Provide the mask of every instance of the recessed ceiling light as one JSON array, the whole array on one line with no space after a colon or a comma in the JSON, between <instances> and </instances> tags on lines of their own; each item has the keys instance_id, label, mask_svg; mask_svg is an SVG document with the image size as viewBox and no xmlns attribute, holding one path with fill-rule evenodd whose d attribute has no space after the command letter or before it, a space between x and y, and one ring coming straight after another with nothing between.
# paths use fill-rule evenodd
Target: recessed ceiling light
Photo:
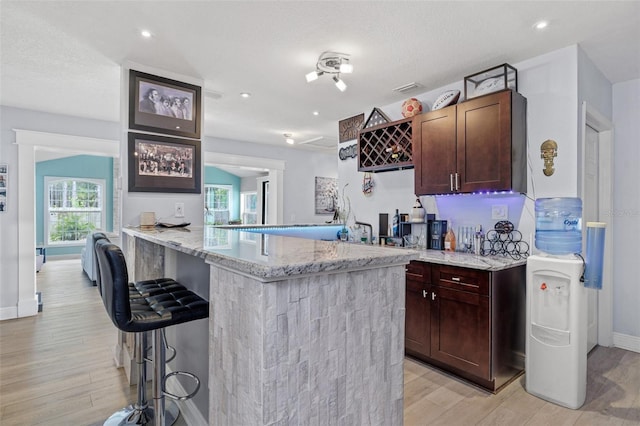
<instances>
[{"instance_id":1,"label":"recessed ceiling light","mask_svg":"<svg viewBox=\"0 0 640 426\"><path fill-rule=\"evenodd\" d=\"M536 22L533 27L537 30L542 30L548 27L549 23L549 21L543 20Z\"/></svg>"},{"instance_id":2,"label":"recessed ceiling light","mask_svg":"<svg viewBox=\"0 0 640 426\"><path fill-rule=\"evenodd\" d=\"M314 111L311 113L315 116L318 116L319 114L319 112L318 111Z\"/></svg>"},{"instance_id":3,"label":"recessed ceiling light","mask_svg":"<svg viewBox=\"0 0 640 426\"><path fill-rule=\"evenodd\" d=\"M285 138L286 143L291 145L295 143L294 139L292 138L292 134L290 133L284 133L283 135Z\"/></svg>"},{"instance_id":4,"label":"recessed ceiling light","mask_svg":"<svg viewBox=\"0 0 640 426\"><path fill-rule=\"evenodd\" d=\"M140 33L142 37L146 38L150 38L152 35L150 31L146 30L142 30Z\"/></svg>"},{"instance_id":5,"label":"recessed ceiling light","mask_svg":"<svg viewBox=\"0 0 640 426\"><path fill-rule=\"evenodd\" d=\"M240 95L242 98L247 98L251 97L251 93L247 92L244 92L240 93Z\"/></svg>"}]
</instances>

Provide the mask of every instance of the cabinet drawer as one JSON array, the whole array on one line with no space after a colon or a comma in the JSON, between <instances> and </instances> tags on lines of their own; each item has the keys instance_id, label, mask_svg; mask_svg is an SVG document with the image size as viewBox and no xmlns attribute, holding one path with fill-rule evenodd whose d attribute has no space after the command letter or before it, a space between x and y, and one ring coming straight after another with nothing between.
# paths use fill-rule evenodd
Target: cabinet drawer
<instances>
[{"instance_id":1,"label":"cabinet drawer","mask_svg":"<svg viewBox=\"0 0 640 426\"><path fill-rule=\"evenodd\" d=\"M423 262L415 261L411 261L406 267L406 277L412 279L422 281L426 283L431 283L431 265L427 263Z\"/></svg>"},{"instance_id":2,"label":"cabinet drawer","mask_svg":"<svg viewBox=\"0 0 640 426\"><path fill-rule=\"evenodd\" d=\"M440 265L434 272L434 283L439 286L472 293L484 296L489 296L489 272L472 269L446 266Z\"/></svg>"}]
</instances>

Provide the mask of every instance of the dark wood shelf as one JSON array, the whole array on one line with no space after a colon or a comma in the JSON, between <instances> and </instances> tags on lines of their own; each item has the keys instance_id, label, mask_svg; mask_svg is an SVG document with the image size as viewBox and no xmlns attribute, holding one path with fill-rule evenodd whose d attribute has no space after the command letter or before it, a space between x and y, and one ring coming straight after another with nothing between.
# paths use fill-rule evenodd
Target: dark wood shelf
<instances>
[{"instance_id":1,"label":"dark wood shelf","mask_svg":"<svg viewBox=\"0 0 640 426\"><path fill-rule=\"evenodd\" d=\"M358 171L369 172L376 172L413 168L412 132L412 117L360 130L358 137ZM387 149L395 147L397 146L397 155L394 159L394 152L387 152Z\"/></svg>"}]
</instances>

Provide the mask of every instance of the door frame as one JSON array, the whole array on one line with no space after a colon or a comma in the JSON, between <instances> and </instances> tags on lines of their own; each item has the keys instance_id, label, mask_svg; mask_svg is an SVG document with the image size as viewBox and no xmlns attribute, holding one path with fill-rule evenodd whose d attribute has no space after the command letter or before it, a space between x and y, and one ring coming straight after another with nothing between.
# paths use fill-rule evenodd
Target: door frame
<instances>
[{"instance_id":1,"label":"door frame","mask_svg":"<svg viewBox=\"0 0 640 426\"><path fill-rule=\"evenodd\" d=\"M599 180L598 220L607 223L605 243L603 280L602 290L598 290L598 345L609 347L613 345L613 275L612 271L614 251L613 238L614 217L611 213L613 209L613 154L614 146L613 125L611 121L592 106L586 102L582 102L580 121L580 164L579 195L583 199L585 184L585 165L586 127L589 126L598 132Z\"/></svg>"},{"instance_id":2,"label":"door frame","mask_svg":"<svg viewBox=\"0 0 640 426\"><path fill-rule=\"evenodd\" d=\"M285 161L281 160L221 153L213 152L204 152L204 164L213 166L217 165L234 166L257 169L269 173L264 179L270 181L269 204L269 211L268 216L271 224L283 224L283 203L284 199L283 188L283 184L285 165ZM262 191L258 188L258 195Z\"/></svg>"},{"instance_id":3,"label":"door frame","mask_svg":"<svg viewBox=\"0 0 640 426\"><path fill-rule=\"evenodd\" d=\"M35 184L36 150L44 150L62 152L73 154L84 153L82 154L119 157L119 141L18 129L13 129L16 135L16 143L18 147L18 209L20 213L18 223L18 299L16 317L33 316L38 314L38 303L36 293L36 285L35 250L36 246L35 199Z\"/></svg>"}]
</instances>

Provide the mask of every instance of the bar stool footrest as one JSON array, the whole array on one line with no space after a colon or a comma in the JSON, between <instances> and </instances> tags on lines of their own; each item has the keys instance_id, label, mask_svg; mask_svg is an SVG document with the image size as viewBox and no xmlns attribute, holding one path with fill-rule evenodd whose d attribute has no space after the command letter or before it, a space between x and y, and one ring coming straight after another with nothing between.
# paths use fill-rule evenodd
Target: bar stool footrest
<instances>
[{"instance_id":1,"label":"bar stool footrest","mask_svg":"<svg viewBox=\"0 0 640 426\"><path fill-rule=\"evenodd\" d=\"M184 401L192 398L196 395L199 390L200 386L200 381L198 377L192 373L184 371L175 371L165 375L164 380L163 387L163 391L164 395L174 400L180 401ZM196 387L194 391L183 396L173 394L167 391L166 390L166 383L168 378L179 375L188 377L194 380L196 384Z\"/></svg>"}]
</instances>

